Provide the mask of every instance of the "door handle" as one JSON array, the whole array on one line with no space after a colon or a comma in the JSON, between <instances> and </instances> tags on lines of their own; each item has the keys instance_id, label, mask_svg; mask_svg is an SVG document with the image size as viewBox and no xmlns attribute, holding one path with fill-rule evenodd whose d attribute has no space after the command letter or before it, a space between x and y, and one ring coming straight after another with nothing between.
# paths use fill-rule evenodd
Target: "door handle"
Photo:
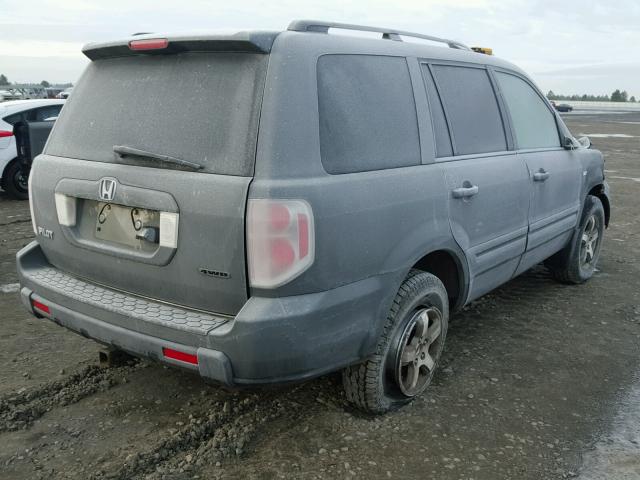
<instances>
[{"instance_id":1,"label":"door handle","mask_svg":"<svg viewBox=\"0 0 640 480\"><path fill-rule=\"evenodd\" d=\"M456 188L452 190L453 198L466 198L471 197L479 193L479 189L477 185L471 185L471 183L467 181L463 182L463 187Z\"/></svg>"},{"instance_id":2,"label":"door handle","mask_svg":"<svg viewBox=\"0 0 640 480\"><path fill-rule=\"evenodd\" d=\"M539 172L534 173L533 177L534 181L541 182L542 182L548 179L550 175L551 174L542 168L540 168Z\"/></svg>"}]
</instances>

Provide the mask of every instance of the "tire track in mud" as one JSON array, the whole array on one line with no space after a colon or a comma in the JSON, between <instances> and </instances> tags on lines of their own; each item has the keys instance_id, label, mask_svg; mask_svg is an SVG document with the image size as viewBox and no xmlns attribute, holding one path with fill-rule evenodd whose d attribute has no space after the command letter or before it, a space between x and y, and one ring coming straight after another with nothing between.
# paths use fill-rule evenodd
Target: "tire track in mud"
<instances>
[{"instance_id":1,"label":"tire track in mud","mask_svg":"<svg viewBox=\"0 0 640 480\"><path fill-rule=\"evenodd\" d=\"M168 438L161 440L148 450L130 454L116 470L103 470L89 478L93 480L104 479L124 480L133 479L158 480L176 475L194 473L206 466L217 465L226 458L233 456L241 456L265 424L276 420L286 414L289 419L294 420L304 409L305 401L297 401L292 398L298 390L305 387L301 385L285 394L274 395L263 392L247 394L236 393L231 399L224 401L212 401L204 407L211 413L205 414L198 418L190 416L189 423Z\"/></svg>"},{"instance_id":2,"label":"tire track in mud","mask_svg":"<svg viewBox=\"0 0 640 480\"><path fill-rule=\"evenodd\" d=\"M28 218L18 218L10 220L0 223L0 226L4 226L16 224L20 223L24 223L31 222L31 217L26 217Z\"/></svg>"},{"instance_id":3,"label":"tire track in mud","mask_svg":"<svg viewBox=\"0 0 640 480\"><path fill-rule=\"evenodd\" d=\"M122 480L129 479L159 480L165 478L185 478L196 473L204 467L217 465L225 459L246 454L246 450L260 436L260 432L268 422L272 422L285 415L289 421L293 421L317 402L313 398L307 399L307 394L312 393L302 384L285 395L266 397L262 391L260 395L239 396L225 402L213 403L207 408L214 413L199 419L191 418L189 424L170 438L161 441L150 450L129 455L124 465L114 471L107 471L93 478L97 480L106 478ZM530 272L510 286L499 290L488 298L481 299L465 309L467 314L471 314L470 310L479 309L486 313L497 305L521 304L533 291L541 294L540 290L547 290L549 285L557 285L545 268L540 267ZM556 292L559 297L564 292Z\"/></svg>"},{"instance_id":4,"label":"tire track in mud","mask_svg":"<svg viewBox=\"0 0 640 480\"><path fill-rule=\"evenodd\" d=\"M49 382L30 390L21 390L0 399L0 432L17 430L29 428L35 421L54 408L73 404L97 392L105 391L122 382L124 376L139 368L141 364L132 362L131 364L116 367L106 368L95 365L87 366L65 378L61 380Z\"/></svg>"}]
</instances>

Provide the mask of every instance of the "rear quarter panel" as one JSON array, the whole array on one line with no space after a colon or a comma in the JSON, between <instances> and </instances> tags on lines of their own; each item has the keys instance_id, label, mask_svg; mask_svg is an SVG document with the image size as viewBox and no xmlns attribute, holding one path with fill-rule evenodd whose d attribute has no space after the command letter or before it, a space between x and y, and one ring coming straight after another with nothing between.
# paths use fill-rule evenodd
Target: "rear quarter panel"
<instances>
[{"instance_id":1,"label":"rear quarter panel","mask_svg":"<svg viewBox=\"0 0 640 480\"><path fill-rule=\"evenodd\" d=\"M433 162L433 140L422 79L417 85L415 72L411 75L416 93L416 109L421 132L422 165L366 172L330 175L322 168L320 150L316 63L321 55L334 53L391 54L385 48L396 49L395 42L345 42L343 37L286 32L278 36L271 54L263 100L255 175L248 194L253 198L302 198L312 206L315 224L316 256L314 264L299 277L288 284L273 290L252 289L252 294L263 296L283 296L323 291L378 275L394 273L389 289L393 296L410 267L429 251L440 249L459 250L452 238L448 219L447 196L442 167ZM380 46L381 51L372 50L371 45Z\"/></svg>"},{"instance_id":2,"label":"rear quarter panel","mask_svg":"<svg viewBox=\"0 0 640 480\"><path fill-rule=\"evenodd\" d=\"M16 146L15 137L11 136L13 137L9 137L9 142L6 148L0 148L0 178L4 178L4 171L10 162L17 157L17 151Z\"/></svg>"}]
</instances>

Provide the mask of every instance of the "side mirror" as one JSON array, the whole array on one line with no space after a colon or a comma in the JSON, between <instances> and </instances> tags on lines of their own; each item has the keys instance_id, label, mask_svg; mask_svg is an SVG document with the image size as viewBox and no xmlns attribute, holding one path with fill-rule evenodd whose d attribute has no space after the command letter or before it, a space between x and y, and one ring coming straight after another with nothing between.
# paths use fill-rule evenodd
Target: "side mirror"
<instances>
[{"instance_id":1,"label":"side mirror","mask_svg":"<svg viewBox=\"0 0 640 480\"><path fill-rule=\"evenodd\" d=\"M571 136L565 136L563 140L563 148L569 150L573 150L579 148L581 145Z\"/></svg>"},{"instance_id":2,"label":"side mirror","mask_svg":"<svg viewBox=\"0 0 640 480\"><path fill-rule=\"evenodd\" d=\"M583 148L587 148L587 149L591 147L591 142L589 138L590 137L585 136L578 138L578 142Z\"/></svg>"}]
</instances>

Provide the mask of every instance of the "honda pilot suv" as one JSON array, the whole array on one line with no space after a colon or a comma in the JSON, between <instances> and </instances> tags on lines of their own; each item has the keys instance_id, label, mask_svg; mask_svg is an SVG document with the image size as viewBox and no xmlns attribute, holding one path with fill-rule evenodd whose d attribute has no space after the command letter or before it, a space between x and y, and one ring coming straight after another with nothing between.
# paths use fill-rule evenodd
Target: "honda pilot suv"
<instances>
[{"instance_id":1,"label":"honda pilot suv","mask_svg":"<svg viewBox=\"0 0 640 480\"><path fill-rule=\"evenodd\" d=\"M451 40L386 29L296 20L286 31L183 37L148 34L110 43L90 44L82 50L91 61L57 121L43 154L35 160L29 180L33 224L37 239L17 254L22 299L31 312L115 349L192 370L204 378L232 386L300 381L341 369L347 398L365 411L382 413L406 403L423 392L432 379L444 346L450 313L543 261L561 282L583 283L593 275L610 211L601 153L589 147L587 139L576 140L530 78L516 66ZM381 39L332 34L339 29L379 32Z\"/></svg>"}]
</instances>

